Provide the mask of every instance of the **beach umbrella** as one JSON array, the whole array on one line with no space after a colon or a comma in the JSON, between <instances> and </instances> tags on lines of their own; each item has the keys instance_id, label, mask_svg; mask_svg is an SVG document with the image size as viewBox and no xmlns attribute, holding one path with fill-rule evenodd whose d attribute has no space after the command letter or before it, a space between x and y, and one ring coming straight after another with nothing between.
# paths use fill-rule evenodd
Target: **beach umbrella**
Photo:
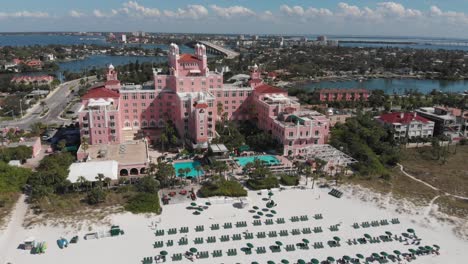
<instances>
[{"instance_id":1,"label":"beach umbrella","mask_svg":"<svg viewBox=\"0 0 468 264\"><path fill-rule=\"evenodd\" d=\"M258 210L260 208L257 206L253 206L253 209Z\"/></svg>"},{"instance_id":2,"label":"beach umbrella","mask_svg":"<svg viewBox=\"0 0 468 264\"><path fill-rule=\"evenodd\" d=\"M398 250L394 250L393 252L397 255L401 255L401 252Z\"/></svg>"},{"instance_id":3,"label":"beach umbrella","mask_svg":"<svg viewBox=\"0 0 468 264\"><path fill-rule=\"evenodd\" d=\"M262 216L263 214L263 212L257 212L258 215Z\"/></svg>"},{"instance_id":4,"label":"beach umbrella","mask_svg":"<svg viewBox=\"0 0 468 264\"><path fill-rule=\"evenodd\" d=\"M385 234L389 236L392 236L392 233L388 231L386 231Z\"/></svg>"},{"instance_id":5,"label":"beach umbrella","mask_svg":"<svg viewBox=\"0 0 468 264\"><path fill-rule=\"evenodd\" d=\"M413 254L416 253L416 250L412 249L409 249L408 251Z\"/></svg>"},{"instance_id":6,"label":"beach umbrella","mask_svg":"<svg viewBox=\"0 0 468 264\"><path fill-rule=\"evenodd\" d=\"M193 247L188 250L192 253L196 253L198 250L195 248Z\"/></svg>"},{"instance_id":7,"label":"beach umbrella","mask_svg":"<svg viewBox=\"0 0 468 264\"><path fill-rule=\"evenodd\" d=\"M253 248L254 247L253 244L249 243L246 244L248 248Z\"/></svg>"},{"instance_id":8,"label":"beach umbrella","mask_svg":"<svg viewBox=\"0 0 468 264\"><path fill-rule=\"evenodd\" d=\"M369 239L373 238L368 234L364 234L364 237L368 239Z\"/></svg>"},{"instance_id":9,"label":"beach umbrella","mask_svg":"<svg viewBox=\"0 0 468 264\"><path fill-rule=\"evenodd\" d=\"M197 204L193 202L192 201L191 206L196 206Z\"/></svg>"},{"instance_id":10,"label":"beach umbrella","mask_svg":"<svg viewBox=\"0 0 468 264\"><path fill-rule=\"evenodd\" d=\"M351 259L349 256L345 255L344 254L343 259L346 261L350 261Z\"/></svg>"},{"instance_id":11,"label":"beach umbrella","mask_svg":"<svg viewBox=\"0 0 468 264\"><path fill-rule=\"evenodd\" d=\"M372 253L372 257L376 258L380 258L380 255L377 253Z\"/></svg>"},{"instance_id":12,"label":"beach umbrella","mask_svg":"<svg viewBox=\"0 0 468 264\"><path fill-rule=\"evenodd\" d=\"M435 244L432 246L438 250L440 249L440 246L439 246Z\"/></svg>"},{"instance_id":13,"label":"beach umbrella","mask_svg":"<svg viewBox=\"0 0 468 264\"><path fill-rule=\"evenodd\" d=\"M434 249L430 246L425 246L425 249L431 251Z\"/></svg>"},{"instance_id":14,"label":"beach umbrella","mask_svg":"<svg viewBox=\"0 0 468 264\"><path fill-rule=\"evenodd\" d=\"M306 263L303 259L299 259L297 263L300 264L306 264Z\"/></svg>"},{"instance_id":15,"label":"beach umbrella","mask_svg":"<svg viewBox=\"0 0 468 264\"><path fill-rule=\"evenodd\" d=\"M258 262L254 261L252 262L250 263L252 264L260 264Z\"/></svg>"},{"instance_id":16,"label":"beach umbrella","mask_svg":"<svg viewBox=\"0 0 468 264\"><path fill-rule=\"evenodd\" d=\"M383 251L379 253L381 254L381 255L385 257L389 256L387 255L389 254Z\"/></svg>"},{"instance_id":17,"label":"beach umbrella","mask_svg":"<svg viewBox=\"0 0 468 264\"><path fill-rule=\"evenodd\" d=\"M289 264L289 261L285 259L283 259L282 258L281 263L285 264Z\"/></svg>"},{"instance_id":18,"label":"beach umbrella","mask_svg":"<svg viewBox=\"0 0 468 264\"><path fill-rule=\"evenodd\" d=\"M304 238L303 240L302 238L303 243L308 244L310 243L309 240Z\"/></svg>"},{"instance_id":19,"label":"beach umbrella","mask_svg":"<svg viewBox=\"0 0 468 264\"><path fill-rule=\"evenodd\" d=\"M318 260L314 258L312 260L311 258L311 263L314 264L319 264L320 263L319 260Z\"/></svg>"},{"instance_id":20,"label":"beach umbrella","mask_svg":"<svg viewBox=\"0 0 468 264\"><path fill-rule=\"evenodd\" d=\"M403 238L404 237L408 237L409 235L406 233L402 233Z\"/></svg>"},{"instance_id":21,"label":"beach umbrella","mask_svg":"<svg viewBox=\"0 0 468 264\"><path fill-rule=\"evenodd\" d=\"M270 261L267 262L267 264L275 264L275 262L270 260Z\"/></svg>"},{"instance_id":22,"label":"beach umbrella","mask_svg":"<svg viewBox=\"0 0 468 264\"><path fill-rule=\"evenodd\" d=\"M356 254L356 257L360 259L364 259L364 256L361 254Z\"/></svg>"},{"instance_id":23,"label":"beach umbrella","mask_svg":"<svg viewBox=\"0 0 468 264\"><path fill-rule=\"evenodd\" d=\"M271 192L268 192L269 197L270 196L273 196L274 195L273 192L269 191Z\"/></svg>"},{"instance_id":24,"label":"beach umbrella","mask_svg":"<svg viewBox=\"0 0 468 264\"><path fill-rule=\"evenodd\" d=\"M335 259L333 257L329 256L328 258L327 256L327 261L331 263L335 262Z\"/></svg>"},{"instance_id":25,"label":"beach umbrella","mask_svg":"<svg viewBox=\"0 0 468 264\"><path fill-rule=\"evenodd\" d=\"M274 210L269 211L273 214L274 214L278 213Z\"/></svg>"},{"instance_id":26,"label":"beach umbrella","mask_svg":"<svg viewBox=\"0 0 468 264\"><path fill-rule=\"evenodd\" d=\"M160 255L165 256L169 253L168 252L163 250L163 251L160 252Z\"/></svg>"},{"instance_id":27,"label":"beach umbrella","mask_svg":"<svg viewBox=\"0 0 468 264\"><path fill-rule=\"evenodd\" d=\"M212 204L210 202L206 202L205 205L210 206Z\"/></svg>"},{"instance_id":28,"label":"beach umbrella","mask_svg":"<svg viewBox=\"0 0 468 264\"><path fill-rule=\"evenodd\" d=\"M339 242L341 239L339 237L336 236L332 238L337 242Z\"/></svg>"},{"instance_id":29,"label":"beach umbrella","mask_svg":"<svg viewBox=\"0 0 468 264\"><path fill-rule=\"evenodd\" d=\"M408 231L407 232L414 234L415 232L415 230L411 228L410 228L406 230Z\"/></svg>"},{"instance_id":30,"label":"beach umbrella","mask_svg":"<svg viewBox=\"0 0 468 264\"><path fill-rule=\"evenodd\" d=\"M281 246L284 244L280 241L277 241L275 242L277 246Z\"/></svg>"}]
</instances>

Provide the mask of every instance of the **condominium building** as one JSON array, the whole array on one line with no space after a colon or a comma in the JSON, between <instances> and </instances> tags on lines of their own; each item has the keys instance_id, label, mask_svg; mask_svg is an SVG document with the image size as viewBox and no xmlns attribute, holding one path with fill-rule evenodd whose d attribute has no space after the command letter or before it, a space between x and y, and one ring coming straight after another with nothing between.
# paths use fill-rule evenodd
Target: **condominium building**
<instances>
[{"instance_id":1,"label":"condominium building","mask_svg":"<svg viewBox=\"0 0 468 264\"><path fill-rule=\"evenodd\" d=\"M400 139L407 138L407 139L420 137L423 138L432 138L434 131L434 122L431 121L419 115L415 112L408 113L398 112L390 113L384 114L375 118L379 123L392 127L394 131L394 139Z\"/></svg>"}]
</instances>

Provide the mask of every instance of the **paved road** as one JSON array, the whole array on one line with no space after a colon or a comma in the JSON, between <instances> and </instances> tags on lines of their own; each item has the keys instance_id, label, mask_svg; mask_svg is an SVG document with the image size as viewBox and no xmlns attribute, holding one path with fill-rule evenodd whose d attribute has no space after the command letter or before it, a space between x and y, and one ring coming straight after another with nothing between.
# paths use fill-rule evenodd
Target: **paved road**
<instances>
[{"instance_id":1,"label":"paved road","mask_svg":"<svg viewBox=\"0 0 468 264\"><path fill-rule=\"evenodd\" d=\"M29 129L30 125L34 123L39 122L46 124L62 124L67 122L67 120L61 119L60 116L61 113L65 108L71 99L73 99L73 95L70 89L72 87L78 86L80 79L70 81L62 84L53 91L47 98L43 99L49 109L48 113L44 116L40 118L40 114L42 111L42 106L36 105L25 114L23 118L15 120L9 121L5 121L0 124L0 127L17 127L21 129ZM95 76L91 76L93 77L88 77L88 81L91 82L96 80Z\"/></svg>"}]
</instances>

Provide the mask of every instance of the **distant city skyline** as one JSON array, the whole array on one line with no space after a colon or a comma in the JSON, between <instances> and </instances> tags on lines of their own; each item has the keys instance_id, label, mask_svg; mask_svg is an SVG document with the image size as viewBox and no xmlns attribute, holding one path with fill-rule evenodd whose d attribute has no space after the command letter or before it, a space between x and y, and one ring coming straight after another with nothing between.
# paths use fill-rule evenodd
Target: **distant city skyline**
<instances>
[{"instance_id":1,"label":"distant city skyline","mask_svg":"<svg viewBox=\"0 0 468 264\"><path fill-rule=\"evenodd\" d=\"M415 36L468 38L468 1L435 0L363 1L350 0L346 1L330 0L326 1L314 0L267 0L248 1L244 0L190 0L165 1L161 0L143 0L139 1L117 0L96 1L86 0L70 2L55 0L42 1L28 0L17 0L3 4L0 13L0 32L68 31L130 31L204 33L251 34L310 34L388 36Z\"/></svg>"}]
</instances>

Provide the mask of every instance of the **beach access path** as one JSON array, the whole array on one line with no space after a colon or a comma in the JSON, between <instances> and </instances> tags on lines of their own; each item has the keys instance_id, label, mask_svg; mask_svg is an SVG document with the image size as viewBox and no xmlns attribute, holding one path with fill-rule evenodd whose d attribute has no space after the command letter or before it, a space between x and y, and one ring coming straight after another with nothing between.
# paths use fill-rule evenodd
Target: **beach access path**
<instances>
[{"instance_id":1,"label":"beach access path","mask_svg":"<svg viewBox=\"0 0 468 264\"><path fill-rule=\"evenodd\" d=\"M22 225L26 214L28 209L28 205L26 202L26 195L22 194L18 200L13 210L10 215L10 217L3 230L0 229L0 252L2 252L0 255L0 263L7 263L8 259L6 259L10 254L9 249L13 248L8 245L15 241L15 232L22 229Z\"/></svg>"},{"instance_id":2,"label":"beach access path","mask_svg":"<svg viewBox=\"0 0 468 264\"><path fill-rule=\"evenodd\" d=\"M403 165L399 163L396 164L400 167L401 172L406 176L410 178L415 181L419 182L436 191L438 191L442 192L440 189L420 179L419 179L412 175L406 172ZM452 197L464 200L468 200L468 197L456 195L446 192L444 192L444 195L448 196L452 196Z\"/></svg>"}]
</instances>

